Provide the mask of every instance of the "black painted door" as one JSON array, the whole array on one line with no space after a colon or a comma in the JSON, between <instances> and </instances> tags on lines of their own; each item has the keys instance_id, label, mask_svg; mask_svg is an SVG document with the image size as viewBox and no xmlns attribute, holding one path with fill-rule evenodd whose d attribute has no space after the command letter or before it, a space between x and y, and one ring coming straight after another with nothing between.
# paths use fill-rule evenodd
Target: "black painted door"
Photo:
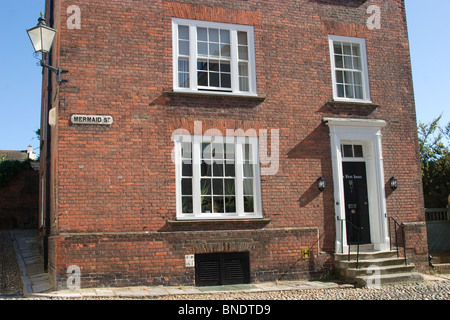
<instances>
[{"instance_id":1,"label":"black painted door","mask_svg":"<svg viewBox=\"0 0 450 320\"><path fill-rule=\"evenodd\" d=\"M343 173L344 187L345 205L347 225L347 242L350 244L355 244L359 242L361 244L371 243L370 234L369 209L367 187L366 166L365 162L343 162Z\"/></svg>"}]
</instances>

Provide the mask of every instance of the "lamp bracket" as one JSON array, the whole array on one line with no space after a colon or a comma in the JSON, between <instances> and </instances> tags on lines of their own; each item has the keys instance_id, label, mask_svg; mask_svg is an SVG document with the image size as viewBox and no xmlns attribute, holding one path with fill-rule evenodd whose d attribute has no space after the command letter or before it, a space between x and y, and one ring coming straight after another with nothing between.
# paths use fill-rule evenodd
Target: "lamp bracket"
<instances>
[{"instance_id":1,"label":"lamp bracket","mask_svg":"<svg viewBox=\"0 0 450 320\"><path fill-rule=\"evenodd\" d=\"M70 71L57 68L56 68L47 64L44 60L41 60L40 63L41 66L46 68L56 74L58 84L60 84L64 82L68 82L68 80L62 79L61 78L61 74L67 73Z\"/></svg>"}]
</instances>

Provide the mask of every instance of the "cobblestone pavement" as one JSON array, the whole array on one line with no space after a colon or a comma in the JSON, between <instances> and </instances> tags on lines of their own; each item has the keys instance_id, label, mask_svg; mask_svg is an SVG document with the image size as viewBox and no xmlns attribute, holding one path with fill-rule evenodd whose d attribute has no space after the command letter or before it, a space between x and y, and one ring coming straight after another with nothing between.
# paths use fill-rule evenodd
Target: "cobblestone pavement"
<instances>
[{"instance_id":1,"label":"cobblestone pavement","mask_svg":"<svg viewBox=\"0 0 450 320\"><path fill-rule=\"evenodd\" d=\"M159 293L149 287L110 288L82 289L78 291L61 291L57 294L52 293L28 297L28 299L41 299L64 300L68 299L91 300L130 300L134 299L147 300L261 300L450 300L450 275L440 275L438 276L425 276L424 283L416 283L387 285L380 288L356 288L348 284L321 283L313 284L309 281L272 283L264 283L262 288L256 289L234 290L225 288L220 292L205 292L199 293L197 288L194 293L192 288L174 287L159 287ZM271 289L270 286L277 288L285 286L284 290ZM297 285L300 289L294 289ZM192 292L185 294L183 292Z\"/></svg>"},{"instance_id":2,"label":"cobblestone pavement","mask_svg":"<svg viewBox=\"0 0 450 320\"><path fill-rule=\"evenodd\" d=\"M0 298L9 297L20 296L23 290L23 286L20 272L11 238L10 236L10 232L6 230L0 230Z\"/></svg>"},{"instance_id":3,"label":"cobblestone pavement","mask_svg":"<svg viewBox=\"0 0 450 320\"><path fill-rule=\"evenodd\" d=\"M181 295L165 297L163 299L203 300L450 300L450 280L444 281L426 281L421 284L401 284L384 286L379 289L359 288L343 288L321 289L312 289L296 290L241 293L237 292L233 293L220 293L196 295Z\"/></svg>"}]
</instances>

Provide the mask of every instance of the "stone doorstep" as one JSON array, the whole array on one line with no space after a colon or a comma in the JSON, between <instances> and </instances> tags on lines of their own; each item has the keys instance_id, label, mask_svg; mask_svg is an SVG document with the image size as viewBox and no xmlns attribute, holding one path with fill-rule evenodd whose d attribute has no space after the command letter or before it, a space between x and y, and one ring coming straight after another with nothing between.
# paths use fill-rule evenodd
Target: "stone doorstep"
<instances>
[{"instance_id":1,"label":"stone doorstep","mask_svg":"<svg viewBox=\"0 0 450 320\"><path fill-rule=\"evenodd\" d=\"M374 283L381 285L394 283L423 282L424 280L423 276L415 271L415 267L413 264L405 265L405 260L401 257L397 257L397 253L394 251L380 252L365 251L359 253L358 269L356 269L356 259L357 255L354 253L350 253L350 261L348 261L348 255L344 254L336 254L335 257L337 267L342 270L344 276L355 281L357 286L361 286L365 287L370 286ZM375 267L378 269L371 269L371 267Z\"/></svg>"},{"instance_id":2,"label":"stone doorstep","mask_svg":"<svg viewBox=\"0 0 450 320\"><path fill-rule=\"evenodd\" d=\"M406 273L386 274L383 275L375 276L367 275L369 276L359 276L355 278L357 286L369 287L377 284L381 285L399 283L410 283L423 282L424 278L421 274L414 272L410 272Z\"/></svg>"}]
</instances>

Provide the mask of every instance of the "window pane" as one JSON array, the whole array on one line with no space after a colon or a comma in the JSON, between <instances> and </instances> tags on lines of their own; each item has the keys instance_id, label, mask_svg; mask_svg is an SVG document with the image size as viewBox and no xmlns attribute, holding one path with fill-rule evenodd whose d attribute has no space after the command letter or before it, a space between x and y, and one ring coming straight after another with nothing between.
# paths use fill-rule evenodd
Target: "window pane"
<instances>
[{"instance_id":1,"label":"window pane","mask_svg":"<svg viewBox=\"0 0 450 320\"><path fill-rule=\"evenodd\" d=\"M239 31L238 34L238 44L241 45L245 45L249 44L247 42L247 32Z\"/></svg>"},{"instance_id":2,"label":"window pane","mask_svg":"<svg viewBox=\"0 0 450 320\"><path fill-rule=\"evenodd\" d=\"M224 88L231 88L231 74L222 74L221 77L221 87Z\"/></svg>"},{"instance_id":3,"label":"window pane","mask_svg":"<svg viewBox=\"0 0 450 320\"><path fill-rule=\"evenodd\" d=\"M234 197L235 193L235 180L233 179L225 179L225 195L229 195L227 196L233 195Z\"/></svg>"},{"instance_id":4,"label":"window pane","mask_svg":"<svg viewBox=\"0 0 450 320\"><path fill-rule=\"evenodd\" d=\"M343 157L353 157L353 152L352 145L343 145Z\"/></svg>"},{"instance_id":5,"label":"window pane","mask_svg":"<svg viewBox=\"0 0 450 320\"><path fill-rule=\"evenodd\" d=\"M183 178L182 181L182 195L192 195L192 179L190 178Z\"/></svg>"},{"instance_id":6,"label":"window pane","mask_svg":"<svg viewBox=\"0 0 450 320\"><path fill-rule=\"evenodd\" d=\"M212 172L210 161L204 162L206 161L202 161L201 168L201 175L204 176L211 176Z\"/></svg>"},{"instance_id":7,"label":"window pane","mask_svg":"<svg viewBox=\"0 0 450 320\"><path fill-rule=\"evenodd\" d=\"M244 211L247 212L254 212L254 197L252 196L245 196L244 199Z\"/></svg>"},{"instance_id":8,"label":"window pane","mask_svg":"<svg viewBox=\"0 0 450 320\"><path fill-rule=\"evenodd\" d=\"M229 73L231 72L230 63L231 62L225 61L220 61L220 71L222 72Z\"/></svg>"},{"instance_id":9,"label":"window pane","mask_svg":"<svg viewBox=\"0 0 450 320\"><path fill-rule=\"evenodd\" d=\"M335 67L338 68L343 68L343 57L340 55L335 55Z\"/></svg>"},{"instance_id":10,"label":"window pane","mask_svg":"<svg viewBox=\"0 0 450 320\"><path fill-rule=\"evenodd\" d=\"M249 163L246 163L243 165L244 177L253 177L253 165Z\"/></svg>"},{"instance_id":11,"label":"window pane","mask_svg":"<svg viewBox=\"0 0 450 320\"><path fill-rule=\"evenodd\" d=\"M202 143L202 159L211 159L212 156L211 151L212 148L210 143Z\"/></svg>"},{"instance_id":12,"label":"window pane","mask_svg":"<svg viewBox=\"0 0 450 320\"><path fill-rule=\"evenodd\" d=\"M344 68L349 69L353 69L352 57L350 56L344 56Z\"/></svg>"},{"instance_id":13,"label":"window pane","mask_svg":"<svg viewBox=\"0 0 450 320\"><path fill-rule=\"evenodd\" d=\"M182 142L181 147L181 155L183 159L192 159L192 146L191 142Z\"/></svg>"},{"instance_id":14,"label":"window pane","mask_svg":"<svg viewBox=\"0 0 450 320\"><path fill-rule=\"evenodd\" d=\"M341 71L336 71L336 82L339 83L344 83L344 79L343 72Z\"/></svg>"},{"instance_id":15,"label":"window pane","mask_svg":"<svg viewBox=\"0 0 450 320\"><path fill-rule=\"evenodd\" d=\"M239 90L242 91L248 92L249 90L249 81L248 77L239 77Z\"/></svg>"},{"instance_id":16,"label":"window pane","mask_svg":"<svg viewBox=\"0 0 450 320\"><path fill-rule=\"evenodd\" d=\"M184 55L188 56L189 54L189 41L181 40L179 40L179 53L180 55Z\"/></svg>"},{"instance_id":17,"label":"window pane","mask_svg":"<svg viewBox=\"0 0 450 320\"><path fill-rule=\"evenodd\" d=\"M192 176L192 163L185 163L186 160L184 160L182 164L182 176L188 177Z\"/></svg>"},{"instance_id":18,"label":"window pane","mask_svg":"<svg viewBox=\"0 0 450 320\"><path fill-rule=\"evenodd\" d=\"M334 41L334 53L336 54L340 54L338 55L342 54L342 43L339 41Z\"/></svg>"},{"instance_id":19,"label":"window pane","mask_svg":"<svg viewBox=\"0 0 450 320\"><path fill-rule=\"evenodd\" d=\"M198 55L205 56L209 55L208 54L208 44L205 42L198 42L197 46L198 50Z\"/></svg>"},{"instance_id":20,"label":"window pane","mask_svg":"<svg viewBox=\"0 0 450 320\"><path fill-rule=\"evenodd\" d=\"M219 69L219 61L217 60L210 60L209 65L209 71L217 71L218 73Z\"/></svg>"},{"instance_id":21,"label":"window pane","mask_svg":"<svg viewBox=\"0 0 450 320\"><path fill-rule=\"evenodd\" d=\"M243 146L244 160L251 160L252 158L252 152L251 145L249 144L244 144Z\"/></svg>"},{"instance_id":22,"label":"window pane","mask_svg":"<svg viewBox=\"0 0 450 320\"><path fill-rule=\"evenodd\" d=\"M201 179L201 195L211 195L211 179L207 178L208 179Z\"/></svg>"},{"instance_id":23,"label":"window pane","mask_svg":"<svg viewBox=\"0 0 450 320\"><path fill-rule=\"evenodd\" d=\"M345 94L347 98L354 98L354 90L353 85L346 85L345 88Z\"/></svg>"},{"instance_id":24,"label":"window pane","mask_svg":"<svg viewBox=\"0 0 450 320\"><path fill-rule=\"evenodd\" d=\"M239 63L238 70L239 68L239 75L242 76L248 76L248 63Z\"/></svg>"},{"instance_id":25,"label":"window pane","mask_svg":"<svg viewBox=\"0 0 450 320\"><path fill-rule=\"evenodd\" d=\"M193 213L193 202L192 197L182 197L182 212L185 213Z\"/></svg>"},{"instance_id":26,"label":"window pane","mask_svg":"<svg viewBox=\"0 0 450 320\"><path fill-rule=\"evenodd\" d=\"M253 179L244 179L243 182L243 188L244 196L249 195L253 195Z\"/></svg>"},{"instance_id":27,"label":"window pane","mask_svg":"<svg viewBox=\"0 0 450 320\"><path fill-rule=\"evenodd\" d=\"M353 60L353 68L358 70L362 70L361 58L358 57L354 57Z\"/></svg>"},{"instance_id":28,"label":"window pane","mask_svg":"<svg viewBox=\"0 0 450 320\"><path fill-rule=\"evenodd\" d=\"M189 71L189 59L180 58L178 61L178 70L179 72L183 72L188 73Z\"/></svg>"},{"instance_id":29,"label":"window pane","mask_svg":"<svg viewBox=\"0 0 450 320\"><path fill-rule=\"evenodd\" d=\"M235 175L235 166L234 161L232 164L230 160L227 160L225 164L225 176L230 177L234 177Z\"/></svg>"},{"instance_id":30,"label":"window pane","mask_svg":"<svg viewBox=\"0 0 450 320\"><path fill-rule=\"evenodd\" d=\"M220 30L220 42L222 43L229 44L230 42L230 31L228 30Z\"/></svg>"},{"instance_id":31,"label":"window pane","mask_svg":"<svg viewBox=\"0 0 450 320\"><path fill-rule=\"evenodd\" d=\"M339 84L338 86L337 84L337 91L338 97L345 97L344 86Z\"/></svg>"},{"instance_id":32,"label":"window pane","mask_svg":"<svg viewBox=\"0 0 450 320\"><path fill-rule=\"evenodd\" d=\"M219 77L219 73L215 73L211 72L210 75L210 81L209 86L214 87L220 87Z\"/></svg>"},{"instance_id":33,"label":"window pane","mask_svg":"<svg viewBox=\"0 0 450 320\"><path fill-rule=\"evenodd\" d=\"M239 58L239 59L244 60L248 60L248 47L246 46L239 46L238 50Z\"/></svg>"},{"instance_id":34,"label":"window pane","mask_svg":"<svg viewBox=\"0 0 450 320\"><path fill-rule=\"evenodd\" d=\"M223 143L213 143L212 146L212 156L214 160L223 160L224 158L224 148ZM222 163L222 161L219 162Z\"/></svg>"},{"instance_id":35,"label":"window pane","mask_svg":"<svg viewBox=\"0 0 450 320\"><path fill-rule=\"evenodd\" d=\"M207 38L207 28L198 27L197 30L197 39L200 41L205 41L209 40Z\"/></svg>"},{"instance_id":36,"label":"window pane","mask_svg":"<svg viewBox=\"0 0 450 320\"><path fill-rule=\"evenodd\" d=\"M358 99L363 99L363 87L361 86L355 86L354 88L355 98Z\"/></svg>"},{"instance_id":37,"label":"window pane","mask_svg":"<svg viewBox=\"0 0 450 320\"><path fill-rule=\"evenodd\" d=\"M222 177L224 176L223 163L218 163L218 161L214 161L213 166L212 164L213 170L213 176L218 177Z\"/></svg>"},{"instance_id":38,"label":"window pane","mask_svg":"<svg viewBox=\"0 0 450 320\"><path fill-rule=\"evenodd\" d=\"M347 55L351 55L352 51L351 50L351 44L349 43L343 43L343 54Z\"/></svg>"},{"instance_id":39,"label":"window pane","mask_svg":"<svg viewBox=\"0 0 450 320\"><path fill-rule=\"evenodd\" d=\"M219 42L219 31L218 29L210 28L208 29L209 33L209 41L212 42Z\"/></svg>"},{"instance_id":40,"label":"window pane","mask_svg":"<svg viewBox=\"0 0 450 320\"><path fill-rule=\"evenodd\" d=\"M224 145L225 149L226 159L234 161L235 157L235 145L231 143L227 143ZM228 162L226 163L231 163L229 162Z\"/></svg>"},{"instance_id":41,"label":"window pane","mask_svg":"<svg viewBox=\"0 0 450 320\"><path fill-rule=\"evenodd\" d=\"M201 86L208 86L208 73L206 72L198 72L198 85Z\"/></svg>"},{"instance_id":42,"label":"window pane","mask_svg":"<svg viewBox=\"0 0 450 320\"><path fill-rule=\"evenodd\" d=\"M353 73L350 71L345 71L344 74L344 83L347 84L353 84Z\"/></svg>"},{"instance_id":43,"label":"window pane","mask_svg":"<svg viewBox=\"0 0 450 320\"><path fill-rule=\"evenodd\" d=\"M220 45L216 43L210 43L209 46L209 55L212 56L220 56Z\"/></svg>"},{"instance_id":44,"label":"window pane","mask_svg":"<svg viewBox=\"0 0 450 320\"><path fill-rule=\"evenodd\" d=\"M208 65L207 60L200 60L200 58L197 62L197 69L200 70L208 70Z\"/></svg>"},{"instance_id":45,"label":"window pane","mask_svg":"<svg viewBox=\"0 0 450 320\"><path fill-rule=\"evenodd\" d=\"M224 190L223 186L224 182L223 179L213 179L213 195L222 195L224 194Z\"/></svg>"},{"instance_id":46,"label":"window pane","mask_svg":"<svg viewBox=\"0 0 450 320\"><path fill-rule=\"evenodd\" d=\"M224 57L230 57L230 45L226 44L222 44L221 47L221 56Z\"/></svg>"},{"instance_id":47,"label":"window pane","mask_svg":"<svg viewBox=\"0 0 450 320\"><path fill-rule=\"evenodd\" d=\"M186 26L179 25L178 28L178 35L179 39L189 40L189 28L190 27Z\"/></svg>"},{"instance_id":48,"label":"window pane","mask_svg":"<svg viewBox=\"0 0 450 320\"><path fill-rule=\"evenodd\" d=\"M358 85L362 85L362 76L361 72L353 72L354 79L354 83Z\"/></svg>"},{"instance_id":49,"label":"window pane","mask_svg":"<svg viewBox=\"0 0 450 320\"><path fill-rule=\"evenodd\" d=\"M201 205L202 213L211 213L212 211L212 197L208 196L203 196L201 200Z\"/></svg>"},{"instance_id":50,"label":"window pane","mask_svg":"<svg viewBox=\"0 0 450 320\"><path fill-rule=\"evenodd\" d=\"M232 213L236 212L235 197L225 197L225 212L228 213Z\"/></svg>"},{"instance_id":51,"label":"window pane","mask_svg":"<svg viewBox=\"0 0 450 320\"><path fill-rule=\"evenodd\" d=\"M178 76L178 86L184 88L189 88L190 86L190 80L189 73L179 73Z\"/></svg>"},{"instance_id":52,"label":"window pane","mask_svg":"<svg viewBox=\"0 0 450 320\"><path fill-rule=\"evenodd\" d=\"M214 208L214 212L217 213L224 213L224 200L223 196L219 197L213 197L214 204L213 202Z\"/></svg>"},{"instance_id":53,"label":"window pane","mask_svg":"<svg viewBox=\"0 0 450 320\"><path fill-rule=\"evenodd\" d=\"M352 55L357 57L361 56L360 51L360 45L355 43L353 44L352 45Z\"/></svg>"},{"instance_id":54,"label":"window pane","mask_svg":"<svg viewBox=\"0 0 450 320\"><path fill-rule=\"evenodd\" d=\"M362 145L355 145L353 146L354 148L354 156L357 157L363 157L363 150Z\"/></svg>"}]
</instances>

